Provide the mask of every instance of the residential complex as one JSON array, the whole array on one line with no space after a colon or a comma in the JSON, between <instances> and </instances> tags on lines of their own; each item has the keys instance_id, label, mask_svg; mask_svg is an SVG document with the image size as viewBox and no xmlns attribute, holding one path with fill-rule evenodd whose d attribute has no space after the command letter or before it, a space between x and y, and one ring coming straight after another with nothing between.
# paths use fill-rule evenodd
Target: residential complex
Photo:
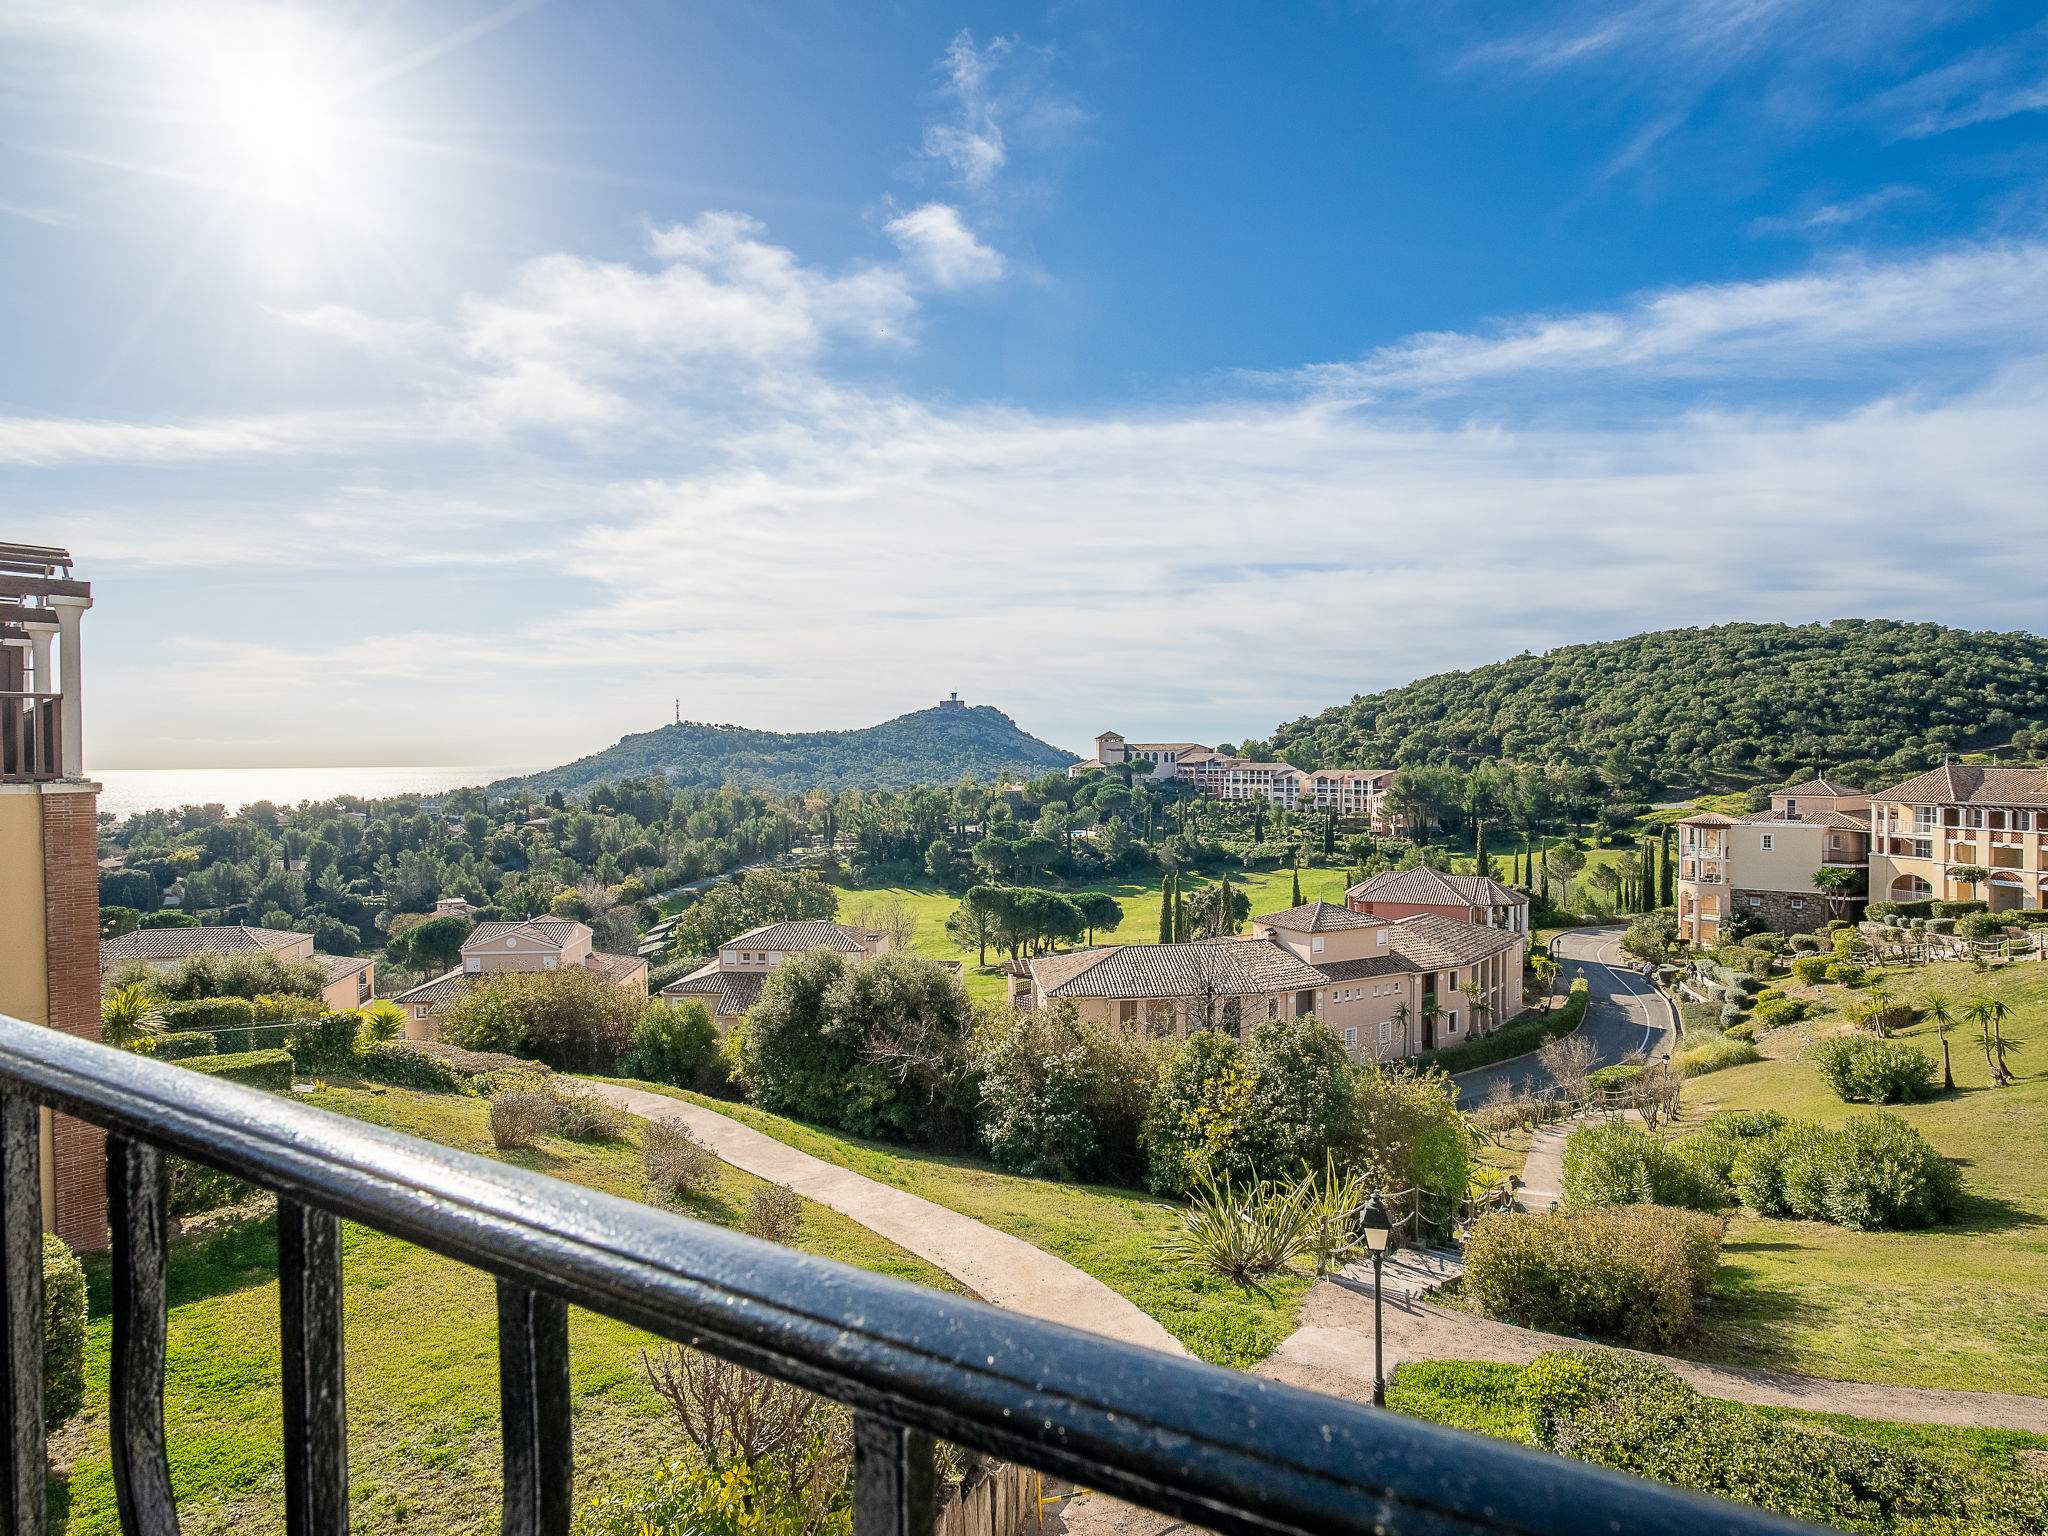
<instances>
[{"instance_id":1,"label":"residential complex","mask_svg":"<svg viewBox=\"0 0 2048 1536\"><path fill-rule=\"evenodd\" d=\"M2048 773L2042 769L1947 765L1870 796L1870 893L1875 900L1985 900L1992 911L2042 907L2048 895L2043 872L2048 869ZM1956 871L1974 866L1988 871L1988 878L1976 886L1956 878Z\"/></svg>"},{"instance_id":2,"label":"residential complex","mask_svg":"<svg viewBox=\"0 0 2048 1536\"><path fill-rule=\"evenodd\" d=\"M90 584L73 579L71 557L63 550L0 543L0 1013L90 1040L100 1040L98 945L97 786L84 774L81 620L92 603ZM106 1248L104 1133L96 1127L46 1109L41 1112L41 1201L44 1225L77 1249Z\"/></svg>"},{"instance_id":3,"label":"residential complex","mask_svg":"<svg viewBox=\"0 0 2048 1536\"><path fill-rule=\"evenodd\" d=\"M1484 876L1461 876L1419 867L1411 869L1384 871L1345 891L1345 906L1353 912L1385 920L1430 914L1477 926L1507 929L1525 935L1529 929L1530 896Z\"/></svg>"},{"instance_id":4,"label":"residential complex","mask_svg":"<svg viewBox=\"0 0 2048 1536\"><path fill-rule=\"evenodd\" d=\"M406 1034L411 1039L434 1039L439 1015L482 976L502 972L543 972L579 966L602 975L628 992L643 998L647 995L648 961L643 957L606 954L593 949L591 930L584 923L549 917L520 922L494 922L479 924L462 943L460 967L397 996L395 1001L407 1011Z\"/></svg>"},{"instance_id":5,"label":"residential complex","mask_svg":"<svg viewBox=\"0 0 2048 1536\"><path fill-rule=\"evenodd\" d=\"M692 998L706 1004L722 1027L746 1012L758 999L765 981L787 956L817 948L835 949L850 959L862 960L888 953L890 939L886 933L823 920L788 921L751 930L724 945L717 956L696 971L662 988L660 996L672 1005Z\"/></svg>"},{"instance_id":6,"label":"residential complex","mask_svg":"<svg viewBox=\"0 0 2048 1536\"><path fill-rule=\"evenodd\" d=\"M1818 779L1773 794L1770 810L1738 818L1705 811L1678 821L1678 864L1675 882L1680 936L1698 946L1712 946L1731 914L1739 913L1778 932L1808 931L1827 919L1831 902L1813 883L1816 872L1831 867L1862 871L1870 867L1871 796Z\"/></svg>"},{"instance_id":7,"label":"residential complex","mask_svg":"<svg viewBox=\"0 0 2048 1536\"><path fill-rule=\"evenodd\" d=\"M1067 999L1094 1022L1153 1035L1181 1035L1204 1028L1239 1033L1264 1020L1314 1015L1343 1039L1348 1052L1361 1059L1392 1059L1447 1045L1505 1021L1520 1006L1525 938L1505 927L1487 928L1429 913L1384 920L1317 902L1252 919L1251 934L1180 944L1106 946L1029 959L1011 967L1010 996L1013 1006L1042 1008Z\"/></svg>"},{"instance_id":8,"label":"residential complex","mask_svg":"<svg viewBox=\"0 0 2048 1536\"><path fill-rule=\"evenodd\" d=\"M1381 802L1395 774L1393 769L1321 769L1310 772L1285 764L1225 755L1197 742L1130 743L1115 732L1106 732L1095 738L1095 757L1069 766L1069 777L1126 763L1148 762L1152 779L1188 783L1212 798L1239 800L1262 799L1293 809L1334 810L1341 816L1382 822Z\"/></svg>"},{"instance_id":9,"label":"residential complex","mask_svg":"<svg viewBox=\"0 0 2048 1536\"><path fill-rule=\"evenodd\" d=\"M125 963L141 962L158 969L168 969L196 954L268 953L284 961L316 961L326 971L321 1001L330 1009L358 1008L375 998L375 958L332 956L315 950L313 936L295 931L233 925L229 926L140 929L100 943L99 966L102 975Z\"/></svg>"}]
</instances>

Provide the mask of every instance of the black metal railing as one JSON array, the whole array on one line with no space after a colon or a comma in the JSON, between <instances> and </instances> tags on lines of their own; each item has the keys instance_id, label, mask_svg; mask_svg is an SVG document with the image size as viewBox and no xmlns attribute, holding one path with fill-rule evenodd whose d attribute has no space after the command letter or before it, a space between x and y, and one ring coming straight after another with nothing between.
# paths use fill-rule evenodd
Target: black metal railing
<instances>
[{"instance_id":1,"label":"black metal railing","mask_svg":"<svg viewBox=\"0 0 2048 1536\"><path fill-rule=\"evenodd\" d=\"M126 1536L171 1536L176 1530L163 1420L169 1259L166 1154L195 1158L277 1193L286 1506L290 1536L343 1536L349 1526L340 1221L354 1220L493 1274L498 1285L505 1536L561 1536L570 1526L572 1481L567 1306L580 1306L833 1398L855 1414L855 1536L931 1536L933 1436L1029 1466L1205 1527L1232 1533L1658 1532L1676 1536L1759 1536L1813 1529L1741 1506L1116 1341L874 1274L49 1030L0 1017L0 1526L20 1536L45 1535L39 1104L105 1127L113 1276L109 1427L117 1504Z\"/></svg>"}]
</instances>

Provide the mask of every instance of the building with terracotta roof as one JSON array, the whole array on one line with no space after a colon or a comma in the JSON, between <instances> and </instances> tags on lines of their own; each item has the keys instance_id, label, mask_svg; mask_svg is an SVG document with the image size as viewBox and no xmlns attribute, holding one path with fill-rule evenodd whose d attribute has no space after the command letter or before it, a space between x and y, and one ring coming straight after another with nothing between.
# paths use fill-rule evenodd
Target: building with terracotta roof
<instances>
[{"instance_id":1,"label":"building with terracotta roof","mask_svg":"<svg viewBox=\"0 0 2048 1536\"><path fill-rule=\"evenodd\" d=\"M487 975L504 972L544 972L578 966L597 973L634 996L646 998L649 965L645 957L608 954L594 950L592 931L582 922L548 917L518 922L493 922L476 925L461 946L459 967L403 993L393 999L407 1012L406 1033L409 1039L435 1039L438 1018L450 1002Z\"/></svg>"},{"instance_id":2,"label":"building with terracotta roof","mask_svg":"<svg viewBox=\"0 0 2048 1536\"><path fill-rule=\"evenodd\" d=\"M889 952L888 933L822 920L797 920L762 926L732 939L703 967L661 989L660 996L672 1005L691 999L703 1002L723 1027L747 1012L758 999L769 975L789 956L818 948L834 949L851 960L866 960Z\"/></svg>"},{"instance_id":3,"label":"building with terracotta roof","mask_svg":"<svg viewBox=\"0 0 2048 1536\"><path fill-rule=\"evenodd\" d=\"M1504 928L1527 934L1530 903L1528 895L1485 876L1454 875L1419 866L1411 869L1383 871L1346 890L1345 904L1351 911L1387 920L1428 913L1479 926Z\"/></svg>"},{"instance_id":4,"label":"building with terracotta roof","mask_svg":"<svg viewBox=\"0 0 2048 1536\"><path fill-rule=\"evenodd\" d=\"M1371 817L1376 824L1382 823L1381 802L1394 777L1394 769L1322 769L1307 771L1282 763L1232 756L1195 742L1131 743L1112 731L1095 738L1096 756L1068 767L1070 778L1129 762L1149 762L1152 779L1188 783L1213 799L1262 799L1293 809L1335 810L1342 817Z\"/></svg>"},{"instance_id":5,"label":"building with terracotta roof","mask_svg":"<svg viewBox=\"0 0 2048 1536\"><path fill-rule=\"evenodd\" d=\"M1870 855L1870 798L1862 792L1817 779L1773 793L1771 809L1737 818L1707 811L1678 821L1678 863L1674 881L1680 937L1702 948L1714 944L1730 916L1738 913L1779 933L1810 931L1829 917L1833 904L1814 884L1814 875L1823 868L1867 869Z\"/></svg>"},{"instance_id":6,"label":"building with terracotta roof","mask_svg":"<svg viewBox=\"0 0 2048 1536\"><path fill-rule=\"evenodd\" d=\"M315 961L323 967L326 977L321 995L324 1006L336 1010L363 1006L375 997L375 958L335 956L316 951L312 934L242 925L141 929L102 942L98 955L102 975L120 965L139 961L158 969L168 969L197 954L271 954L283 961Z\"/></svg>"},{"instance_id":7,"label":"building with terracotta roof","mask_svg":"<svg viewBox=\"0 0 2048 1536\"><path fill-rule=\"evenodd\" d=\"M2042 908L2048 900L2048 770L1953 764L1937 768L1871 796L1870 891L1873 899L1892 901L1981 899L1994 911ZM1988 879L1977 887L1957 879L1954 871L1973 866L1988 870Z\"/></svg>"},{"instance_id":8,"label":"building with terracotta roof","mask_svg":"<svg viewBox=\"0 0 2048 1536\"><path fill-rule=\"evenodd\" d=\"M1427 913L1386 920L1317 902L1252 919L1251 934L1179 944L1106 946L1022 960L1011 967L1010 998L1015 1007L1045 1007L1070 1000L1085 1020L1153 1036L1182 1035L1215 1028L1240 1035L1265 1020L1315 1016L1340 1036L1355 1059L1394 1059L1453 1043L1505 1021L1520 1005L1524 937L1516 930L1478 926Z\"/></svg>"}]
</instances>

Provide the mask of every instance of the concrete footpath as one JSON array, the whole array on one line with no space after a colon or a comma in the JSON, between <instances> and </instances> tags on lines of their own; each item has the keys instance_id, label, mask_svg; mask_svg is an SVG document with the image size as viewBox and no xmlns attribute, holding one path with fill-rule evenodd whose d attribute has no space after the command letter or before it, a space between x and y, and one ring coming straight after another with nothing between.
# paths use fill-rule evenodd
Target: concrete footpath
<instances>
[{"instance_id":1,"label":"concrete footpath","mask_svg":"<svg viewBox=\"0 0 2048 1536\"><path fill-rule=\"evenodd\" d=\"M1160 1323L1092 1276L1042 1249L915 1195L875 1181L798 1150L716 1112L681 1099L607 1083L575 1079L614 1104L647 1119L679 1119L722 1160L837 1211L940 1268L995 1305L1180 1356L1188 1352Z\"/></svg>"}]
</instances>

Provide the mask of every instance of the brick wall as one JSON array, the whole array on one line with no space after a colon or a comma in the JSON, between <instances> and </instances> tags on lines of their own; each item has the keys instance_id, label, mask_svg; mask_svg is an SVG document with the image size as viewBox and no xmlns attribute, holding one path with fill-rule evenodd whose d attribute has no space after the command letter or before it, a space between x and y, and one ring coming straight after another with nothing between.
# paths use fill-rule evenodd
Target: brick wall
<instances>
[{"instance_id":1,"label":"brick wall","mask_svg":"<svg viewBox=\"0 0 2048 1536\"><path fill-rule=\"evenodd\" d=\"M65 1032L91 1040L100 1040L96 794L67 792L42 794L47 969L50 1025ZM53 1124L57 1233L76 1250L107 1247L104 1131L62 1114Z\"/></svg>"}]
</instances>

